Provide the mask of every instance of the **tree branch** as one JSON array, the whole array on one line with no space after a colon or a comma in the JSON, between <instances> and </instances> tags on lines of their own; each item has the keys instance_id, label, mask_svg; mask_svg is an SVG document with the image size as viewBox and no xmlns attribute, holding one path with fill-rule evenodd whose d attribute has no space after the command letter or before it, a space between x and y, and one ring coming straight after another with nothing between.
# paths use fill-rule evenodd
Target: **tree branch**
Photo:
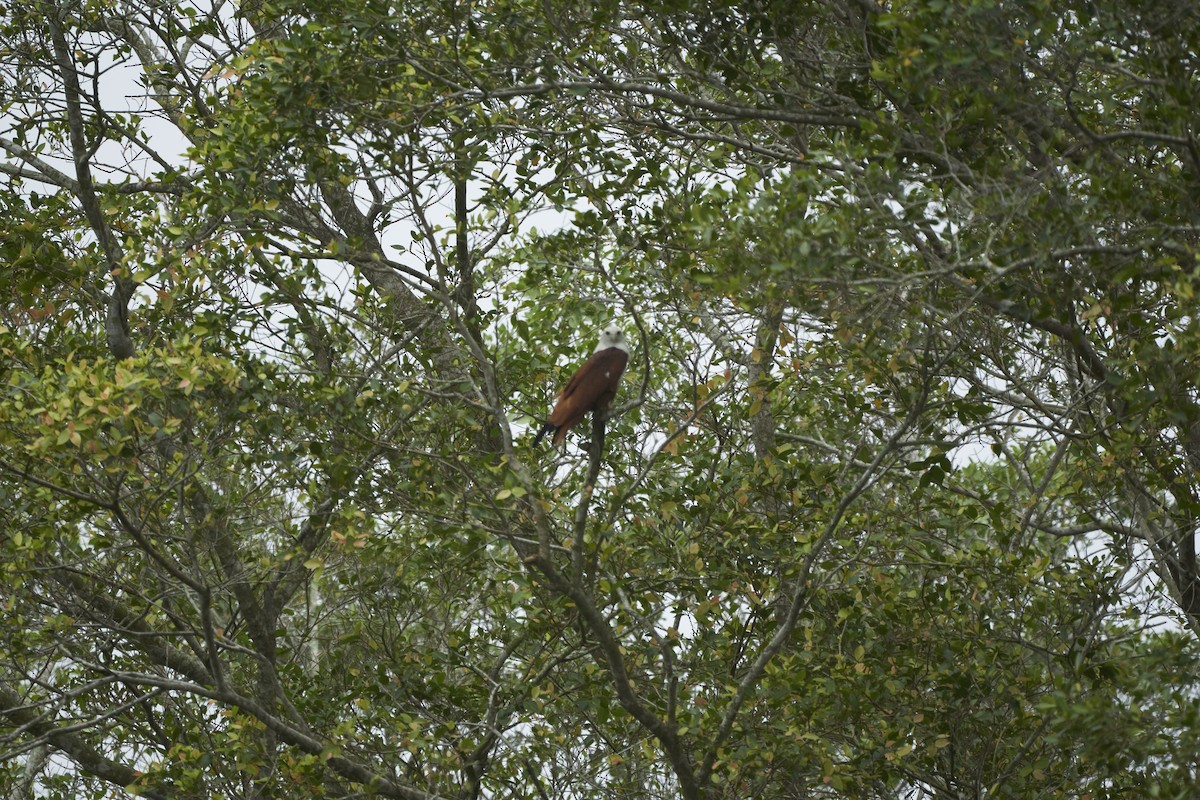
<instances>
[{"instance_id":1,"label":"tree branch","mask_svg":"<svg viewBox=\"0 0 1200 800\"><path fill-rule=\"evenodd\" d=\"M63 30L60 12L51 9L47 16L57 64L63 83L72 151L78 184L75 194L99 243L114 284L114 290L109 297L105 327L109 350L117 360L132 358L136 352L130 333L128 318L128 304L137 286L136 282L124 274L124 256L111 231L96 194L89 163L91 153L85 138L85 123L81 107L82 93L77 74Z\"/></svg>"},{"instance_id":2,"label":"tree branch","mask_svg":"<svg viewBox=\"0 0 1200 800\"><path fill-rule=\"evenodd\" d=\"M24 727L36 735L45 739L52 747L68 756L86 773L116 786L127 788L143 778L143 774L126 765L112 760L102 755L84 741L77 731L68 731L60 728L25 704L21 695L6 682L0 682L0 717L5 717L15 725ZM141 794L154 800L167 800L174 795L168 789L151 786L142 787Z\"/></svg>"}]
</instances>

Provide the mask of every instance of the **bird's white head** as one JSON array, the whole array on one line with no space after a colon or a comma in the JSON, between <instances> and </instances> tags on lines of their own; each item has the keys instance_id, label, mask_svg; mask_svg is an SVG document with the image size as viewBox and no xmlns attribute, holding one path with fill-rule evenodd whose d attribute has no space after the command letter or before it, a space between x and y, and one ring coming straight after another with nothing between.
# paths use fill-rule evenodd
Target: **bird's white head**
<instances>
[{"instance_id":1,"label":"bird's white head","mask_svg":"<svg viewBox=\"0 0 1200 800\"><path fill-rule=\"evenodd\" d=\"M595 350L597 352L611 348L617 348L629 353L629 347L623 331L619 327L614 324L610 324L601 330L598 344Z\"/></svg>"}]
</instances>

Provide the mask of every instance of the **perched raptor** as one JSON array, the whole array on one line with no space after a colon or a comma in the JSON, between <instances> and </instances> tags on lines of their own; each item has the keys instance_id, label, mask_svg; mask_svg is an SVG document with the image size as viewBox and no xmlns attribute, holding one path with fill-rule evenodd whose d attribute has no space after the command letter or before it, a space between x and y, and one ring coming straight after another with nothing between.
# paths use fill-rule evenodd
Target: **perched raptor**
<instances>
[{"instance_id":1,"label":"perched raptor","mask_svg":"<svg viewBox=\"0 0 1200 800\"><path fill-rule=\"evenodd\" d=\"M554 432L552 442L556 447L563 441L568 431L579 422L591 410L603 411L615 396L618 385L628 363L629 349L622 331L613 324L601 330L599 342L593 354L574 374L559 394L555 408L534 441L535 447L548 432Z\"/></svg>"}]
</instances>

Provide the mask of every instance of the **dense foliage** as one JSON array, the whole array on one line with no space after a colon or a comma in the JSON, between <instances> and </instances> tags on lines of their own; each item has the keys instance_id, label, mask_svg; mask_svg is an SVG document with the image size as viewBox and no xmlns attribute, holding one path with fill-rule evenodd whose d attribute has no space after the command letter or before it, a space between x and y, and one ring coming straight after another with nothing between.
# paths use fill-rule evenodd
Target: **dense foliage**
<instances>
[{"instance_id":1,"label":"dense foliage","mask_svg":"<svg viewBox=\"0 0 1200 800\"><path fill-rule=\"evenodd\" d=\"M1200 503L1200 324L1193 312L1200 286L1200 13L1189 3L918 1L736 2L266 0L242 3L38 0L0 11L0 258L0 548L0 783L8 797L910 798L1193 797L1198 793L1200 581L1195 542ZM610 319L636 343L620 397L605 425L573 431L564 450L532 449L532 428Z\"/></svg>"}]
</instances>

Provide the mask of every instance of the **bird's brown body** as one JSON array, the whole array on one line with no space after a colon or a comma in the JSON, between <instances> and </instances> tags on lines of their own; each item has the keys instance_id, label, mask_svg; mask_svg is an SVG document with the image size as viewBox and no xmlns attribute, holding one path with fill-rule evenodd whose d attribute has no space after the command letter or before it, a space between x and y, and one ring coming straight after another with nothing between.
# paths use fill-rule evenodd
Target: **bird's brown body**
<instances>
[{"instance_id":1,"label":"bird's brown body","mask_svg":"<svg viewBox=\"0 0 1200 800\"><path fill-rule=\"evenodd\" d=\"M556 447L563 441L568 431L582 420L589 411L605 410L615 396L620 381L628 362L628 351L620 331L615 328L608 328L601 332L601 345L593 354L574 374L559 394L553 411L535 440L535 446L547 432L554 431L552 442Z\"/></svg>"}]
</instances>

